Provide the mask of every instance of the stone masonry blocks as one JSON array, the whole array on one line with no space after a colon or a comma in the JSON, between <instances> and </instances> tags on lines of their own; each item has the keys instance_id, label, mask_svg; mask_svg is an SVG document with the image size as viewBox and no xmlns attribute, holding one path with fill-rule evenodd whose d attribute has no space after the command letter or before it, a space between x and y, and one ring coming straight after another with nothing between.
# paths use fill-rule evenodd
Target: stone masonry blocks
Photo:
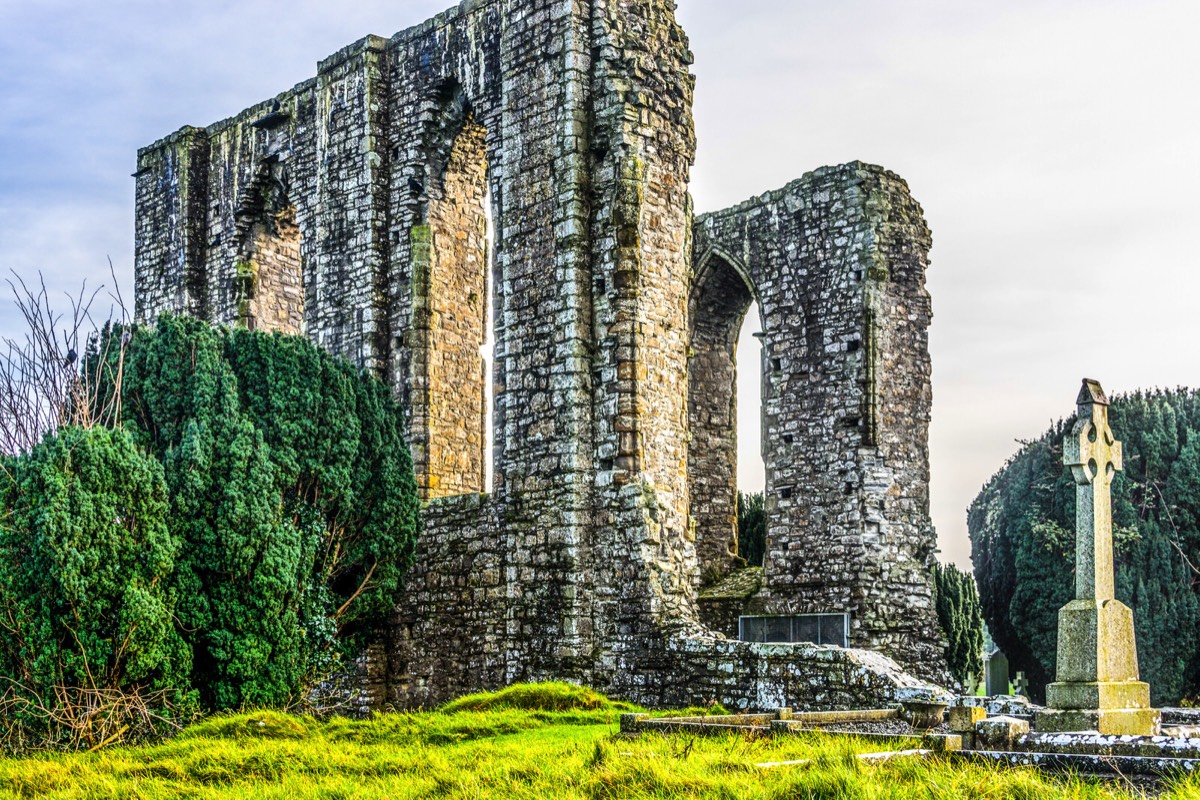
<instances>
[{"instance_id":1,"label":"stone masonry blocks","mask_svg":"<svg viewBox=\"0 0 1200 800\"><path fill-rule=\"evenodd\" d=\"M135 315L144 322L169 309L218 322L293 330L389 380L402 401L425 507L423 533L405 597L368 673L373 703L415 708L518 680L565 677L649 703L684 704L715 699L741 707L870 705L901 691L936 690L875 653L807 645L761 645L732 641L700 624L696 599L701 581L735 569L733 345L751 299L763 306L770 547L757 604L769 613L849 612L852 646L878 648L925 678L941 679L945 667L931 604L932 528L928 520L929 297L923 288L929 233L902 180L860 162L822 170L734 209L693 219L687 187L695 151L690 50L669 0L471 0L388 39L369 35L319 63L316 77L207 128L186 128L138 152ZM493 491L482 496L485 453L483 386L494 385ZM479 358L490 302L496 345L492 376ZM485 198L491 198L492 248L486 244Z\"/></svg>"}]
</instances>

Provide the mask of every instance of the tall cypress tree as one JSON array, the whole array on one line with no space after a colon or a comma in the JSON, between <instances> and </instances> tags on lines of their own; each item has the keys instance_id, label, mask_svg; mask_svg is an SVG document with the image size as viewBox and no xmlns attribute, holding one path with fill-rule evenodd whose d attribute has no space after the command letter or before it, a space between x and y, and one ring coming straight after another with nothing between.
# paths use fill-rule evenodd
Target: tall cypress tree
<instances>
[{"instance_id":1,"label":"tall cypress tree","mask_svg":"<svg viewBox=\"0 0 1200 800\"><path fill-rule=\"evenodd\" d=\"M973 578L952 564L945 565L935 564L934 573L935 605L940 624L947 641L946 657L953 676L962 683L969 683L979 677L983 667L983 620L978 595Z\"/></svg>"},{"instance_id":2,"label":"tall cypress tree","mask_svg":"<svg viewBox=\"0 0 1200 800\"><path fill-rule=\"evenodd\" d=\"M743 493L739 491L737 497L738 554L751 566L763 567L766 543L765 524L765 506L763 493Z\"/></svg>"}]
</instances>

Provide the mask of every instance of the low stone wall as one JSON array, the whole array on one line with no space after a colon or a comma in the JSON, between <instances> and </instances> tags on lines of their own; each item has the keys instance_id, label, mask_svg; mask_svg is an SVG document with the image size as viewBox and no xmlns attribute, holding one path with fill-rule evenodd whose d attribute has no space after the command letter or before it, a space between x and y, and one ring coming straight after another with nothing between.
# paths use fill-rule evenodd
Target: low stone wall
<instances>
[{"instance_id":1,"label":"low stone wall","mask_svg":"<svg viewBox=\"0 0 1200 800\"><path fill-rule=\"evenodd\" d=\"M498 533L495 505L484 495L468 495L431 501L423 510L424 530L418 542L414 565L406 581L405 601L385 636L387 663L383 679L371 688L374 706L403 709L432 708L468 690L500 688L511 681L507 669L505 611L508 606L505 549Z\"/></svg>"},{"instance_id":2,"label":"low stone wall","mask_svg":"<svg viewBox=\"0 0 1200 800\"><path fill-rule=\"evenodd\" d=\"M733 711L764 711L784 707L810 711L877 708L908 699L937 697L949 701L946 690L907 674L895 661L876 652L808 644L768 644L734 641L711 633L667 638L660 649L648 649L642 656L638 667L604 689L651 708L670 708L718 702Z\"/></svg>"},{"instance_id":3,"label":"low stone wall","mask_svg":"<svg viewBox=\"0 0 1200 800\"><path fill-rule=\"evenodd\" d=\"M1030 733L1018 738L1011 749L1018 752L1119 757L1189 759L1200 759L1200 739L1157 736L1108 735L1091 732L1071 733Z\"/></svg>"}]
</instances>

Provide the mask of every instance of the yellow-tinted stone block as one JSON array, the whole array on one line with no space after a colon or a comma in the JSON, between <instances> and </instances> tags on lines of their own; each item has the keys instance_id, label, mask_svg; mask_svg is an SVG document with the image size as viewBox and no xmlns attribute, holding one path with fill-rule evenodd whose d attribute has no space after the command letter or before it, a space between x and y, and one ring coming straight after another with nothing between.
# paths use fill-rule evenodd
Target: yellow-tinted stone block
<instances>
[{"instance_id":1,"label":"yellow-tinted stone block","mask_svg":"<svg viewBox=\"0 0 1200 800\"><path fill-rule=\"evenodd\" d=\"M1157 736L1161 730L1161 713L1158 709L1140 708L1139 709L1047 710L1040 712L1035 719L1035 730L1040 733L1095 731L1106 735Z\"/></svg>"},{"instance_id":2,"label":"yellow-tinted stone block","mask_svg":"<svg viewBox=\"0 0 1200 800\"><path fill-rule=\"evenodd\" d=\"M965 706L957 706L949 708L949 726L950 730L957 733L974 731L976 723L987 717L986 709L981 707Z\"/></svg>"},{"instance_id":3,"label":"yellow-tinted stone block","mask_svg":"<svg viewBox=\"0 0 1200 800\"><path fill-rule=\"evenodd\" d=\"M1047 703L1051 708L1060 710L1097 709L1141 709L1150 707L1150 695L1148 683L1137 681L1126 681L1122 682L1055 682L1047 686Z\"/></svg>"}]
</instances>

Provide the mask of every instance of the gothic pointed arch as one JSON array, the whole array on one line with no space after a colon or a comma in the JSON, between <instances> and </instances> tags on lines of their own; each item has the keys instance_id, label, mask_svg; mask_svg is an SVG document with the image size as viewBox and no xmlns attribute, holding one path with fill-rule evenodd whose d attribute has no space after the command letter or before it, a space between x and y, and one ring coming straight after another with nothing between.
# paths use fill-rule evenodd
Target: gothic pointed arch
<instances>
[{"instance_id":1,"label":"gothic pointed arch","mask_svg":"<svg viewBox=\"0 0 1200 800\"><path fill-rule=\"evenodd\" d=\"M756 295L744 266L729 254L713 249L700 258L689 297L688 407L689 423L688 472L692 522L695 527L696 549L703 583L709 583L722 577L737 564L737 344L743 323Z\"/></svg>"},{"instance_id":2,"label":"gothic pointed arch","mask_svg":"<svg viewBox=\"0 0 1200 800\"><path fill-rule=\"evenodd\" d=\"M238 324L253 330L278 331L289 334L303 334L305 289L302 264L301 235L295 204L290 200L286 162L277 155L263 160L241 199L235 217L237 244L237 259L234 269L233 282Z\"/></svg>"},{"instance_id":3,"label":"gothic pointed arch","mask_svg":"<svg viewBox=\"0 0 1200 800\"><path fill-rule=\"evenodd\" d=\"M486 369L481 349L487 341L489 262L487 209L488 186L487 131L477 119L469 100L458 82L448 81L437 91L427 132L423 175L410 180L410 188L420 203L419 222L412 230L413 319L418 351L414 354L413 445L419 485L426 499L483 492L486 487L487 428Z\"/></svg>"}]
</instances>

